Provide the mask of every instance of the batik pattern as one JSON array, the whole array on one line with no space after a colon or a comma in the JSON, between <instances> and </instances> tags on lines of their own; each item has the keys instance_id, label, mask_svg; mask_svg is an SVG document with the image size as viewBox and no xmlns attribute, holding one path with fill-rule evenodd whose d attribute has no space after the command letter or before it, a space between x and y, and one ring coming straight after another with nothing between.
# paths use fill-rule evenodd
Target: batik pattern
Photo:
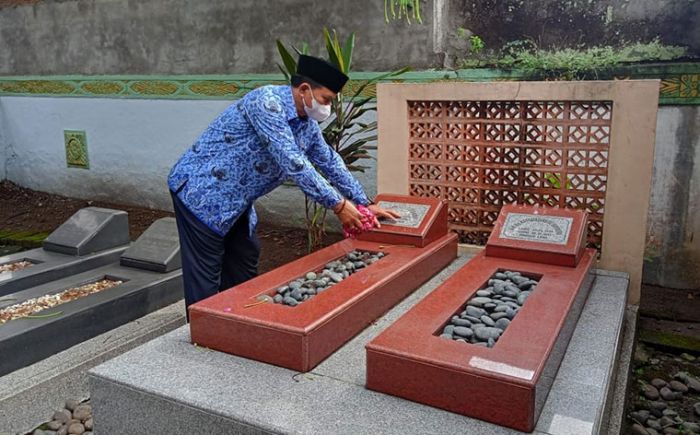
<instances>
[{"instance_id":1,"label":"batik pattern","mask_svg":"<svg viewBox=\"0 0 700 435\"><path fill-rule=\"evenodd\" d=\"M230 106L210 124L198 139L181 157L169 173L168 184L192 213L210 228L221 235L225 235L242 213L249 211L252 232L257 221L253 206L254 201L272 190L288 179L294 181L307 195L327 209L339 203L343 196L359 204L367 205L369 201L361 185L350 173L339 155L325 142L317 121L297 116L290 86L265 86L250 92L243 98ZM314 165L327 177L328 181L315 170Z\"/></svg>"}]
</instances>

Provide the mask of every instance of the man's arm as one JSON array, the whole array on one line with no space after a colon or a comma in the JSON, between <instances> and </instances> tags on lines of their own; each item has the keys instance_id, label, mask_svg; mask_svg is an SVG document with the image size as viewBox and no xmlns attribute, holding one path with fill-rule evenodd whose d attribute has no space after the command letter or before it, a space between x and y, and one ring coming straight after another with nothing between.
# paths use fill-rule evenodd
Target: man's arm
<instances>
[{"instance_id":1,"label":"man's arm","mask_svg":"<svg viewBox=\"0 0 700 435\"><path fill-rule=\"evenodd\" d=\"M258 135L263 145L268 148L273 158L287 176L291 178L307 195L326 208L332 208L340 204L343 198L336 191L315 169L295 142L293 133L285 117L285 110L282 102L275 94L263 93L257 98L247 100L244 106L245 115Z\"/></svg>"},{"instance_id":2,"label":"man's arm","mask_svg":"<svg viewBox=\"0 0 700 435\"><path fill-rule=\"evenodd\" d=\"M318 125L310 127L316 130L311 134L313 142L309 148L308 153L310 159L324 174L329 180L344 196L348 198L356 204L369 205L370 201L364 191L363 187L351 173L338 153L327 144Z\"/></svg>"}]
</instances>

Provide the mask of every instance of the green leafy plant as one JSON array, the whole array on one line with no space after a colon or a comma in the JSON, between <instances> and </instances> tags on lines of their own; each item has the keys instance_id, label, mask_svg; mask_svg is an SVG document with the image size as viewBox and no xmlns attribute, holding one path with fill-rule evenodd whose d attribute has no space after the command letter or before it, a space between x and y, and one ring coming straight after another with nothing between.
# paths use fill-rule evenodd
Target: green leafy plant
<instances>
[{"instance_id":1,"label":"green leafy plant","mask_svg":"<svg viewBox=\"0 0 700 435\"><path fill-rule=\"evenodd\" d=\"M399 75L409 70L409 68L403 68L399 70L377 75L363 82L346 94L341 92L331 104L332 116L322 127L324 139L342 158L349 170L364 172L367 167L359 164L362 159L372 158L368 151L375 148L377 122L373 121L368 123L361 120L366 115L377 110L370 97L362 95L369 86L379 81ZM344 42L341 42L335 30L331 31L324 27L323 36L326 53L330 63L347 75L350 74L356 34L351 33ZM322 243L326 231L325 224L328 211L306 195L305 200L306 223L308 235L308 246L309 252L318 248ZM283 65L277 65L288 80L296 71L296 59L282 41L277 40L277 46ZM299 54L308 54L309 46L305 43L299 48L292 46L293 51Z\"/></svg>"},{"instance_id":2,"label":"green leafy plant","mask_svg":"<svg viewBox=\"0 0 700 435\"><path fill-rule=\"evenodd\" d=\"M477 35L473 35L469 37L470 43L470 50L475 54L480 54L483 50L485 48L485 44L481 37Z\"/></svg>"},{"instance_id":3,"label":"green leafy plant","mask_svg":"<svg viewBox=\"0 0 700 435\"><path fill-rule=\"evenodd\" d=\"M619 63L612 47L595 47L584 50L566 49L555 51L538 50L533 52L522 52L517 57L512 59L512 66L532 73L541 72L545 77L569 80L584 79L590 76L596 77L602 71L611 68ZM501 62L501 66L507 66L510 59L506 58Z\"/></svg>"},{"instance_id":4,"label":"green leafy plant","mask_svg":"<svg viewBox=\"0 0 700 435\"><path fill-rule=\"evenodd\" d=\"M537 50L537 45L533 40L529 39L525 39L521 40L516 40L510 41L504 44L501 49L500 52L501 57L516 57L523 53L532 53Z\"/></svg>"},{"instance_id":5,"label":"green leafy plant","mask_svg":"<svg viewBox=\"0 0 700 435\"><path fill-rule=\"evenodd\" d=\"M384 8L385 22L389 23L391 19L395 20L398 19L405 18L407 23L411 25L411 15L417 23L422 23L422 19L420 9L420 0L384 0Z\"/></svg>"},{"instance_id":6,"label":"green leafy plant","mask_svg":"<svg viewBox=\"0 0 700 435\"><path fill-rule=\"evenodd\" d=\"M473 34L470 30L459 26L456 30L456 38L468 41L467 52L467 59L463 60L463 66L468 65L472 67L479 67L484 60L484 50L486 46L482 38L478 35Z\"/></svg>"},{"instance_id":7,"label":"green leafy plant","mask_svg":"<svg viewBox=\"0 0 700 435\"><path fill-rule=\"evenodd\" d=\"M665 45L657 38L649 42L629 44L619 47L604 46L600 47L554 49L547 50L538 48L533 40L517 40L508 42L503 46L498 54L486 59L475 59L471 51L462 63L462 68L485 66L507 69L520 69L533 76L558 80L571 80L594 79L604 72L621 65L638 62L661 61L673 60L686 56L687 47Z\"/></svg>"},{"instance_id":8,"label":"green leafy plant","mask_svg":"<svg viewBox=\"0 0 700 435\"><path fill-rule=\"evenodd\" d=\"M650 263L660 256L658 243L652 243L648 242L645 247L644 255L643 260Z\"/></svg>"},{"instance_id":9,"label":"green leafy plant","mask_svg":"<svg viewBox=\"0 0 700 435\"><path fill-rule=\"evenodd\" d=\"M561 183L560 179L561 175L547 172L545 174L545 178L549 186L556 189L561 189ZM566 180L566 189L573 189L573 186L570 180Z\"/></svg>"}]
</instances>

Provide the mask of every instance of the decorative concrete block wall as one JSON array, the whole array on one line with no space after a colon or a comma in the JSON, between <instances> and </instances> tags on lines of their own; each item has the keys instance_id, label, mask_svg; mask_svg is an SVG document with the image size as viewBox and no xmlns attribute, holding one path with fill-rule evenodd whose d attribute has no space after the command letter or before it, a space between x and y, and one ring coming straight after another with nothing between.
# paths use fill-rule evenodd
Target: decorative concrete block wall
<instances>
[{"instance_id":1,"label":"decorative concrete block wall","mask_svg":"<svg viewBox=\"0 0 700 435\"><path fill-rule=\"evenodd\" d=\"M379 122L378 189L383 192L439 197L448 201L450 226L461 235L462 242L482 244L503 204L516 203L584 209L591 214L589 243L601 247L600 267L627 272L631 275L630 302L639 303L650 191L658 101L658 80L637 81L465 83L383 84L378 85Z\"/></svg>"}]
</instances>

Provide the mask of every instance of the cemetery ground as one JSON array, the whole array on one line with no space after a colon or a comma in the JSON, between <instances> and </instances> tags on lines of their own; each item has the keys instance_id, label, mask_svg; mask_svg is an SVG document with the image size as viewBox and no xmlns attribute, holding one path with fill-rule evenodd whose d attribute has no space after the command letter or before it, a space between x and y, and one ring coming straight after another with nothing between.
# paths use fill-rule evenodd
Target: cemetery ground
<instances>
[{"instance_id":1,"label":"cemetery ground","mask_svg":"<svg viewBox=\"0 0 700 435\"><path fill-rule=\"evenodd\" d=\"M700 289L676 290L644 286L642 291L636 348L632 369L632 378L628 385L626 426L622 433L649 434L700 433L700 393L698 381L700 375ZM94 206L126 210L129 214L130 237L134 241L153 221L173 214L166 211L65 197L23 188L5 180L0 185L0 255L40 246L42 239L82 207ZM306 254L306 233L305 229L277 227L262 220L258 227L261 249L260 273L265 272L281 266ZM52 433L50 424L52 420L76 418L75 413L79 413L86 431L93 423L85 424L90 417L89 406L82 406L70 397L65 397L67 410L61 410L54 415L46 415L42 433ZM342 238L337 234L328 234L324 246L333 243Z\"/></svg>"},{"instance_id":2,"label":"cemetery ground","mask_svg":"<svg viewBox=\"0 0 700 435\"><path fill-rule=\"evenodd\" d=\"M155 221L163 217L174 216L171 212L115 203L77 199L24 188L8 181L1 181L0 189L0 255L6 255L17 250L39 247L43 239L80 209L91 206L125 210L128 214L131 241L135 240ZM266 272L302 256L306 253L307 238L305 229L279 227L268 223L261 219L258 228L258 236L261 244L260 273ZM324 241L324 245L333 244L342 238L339 234L329 234Z\"/></svg>"}]
</instances>

